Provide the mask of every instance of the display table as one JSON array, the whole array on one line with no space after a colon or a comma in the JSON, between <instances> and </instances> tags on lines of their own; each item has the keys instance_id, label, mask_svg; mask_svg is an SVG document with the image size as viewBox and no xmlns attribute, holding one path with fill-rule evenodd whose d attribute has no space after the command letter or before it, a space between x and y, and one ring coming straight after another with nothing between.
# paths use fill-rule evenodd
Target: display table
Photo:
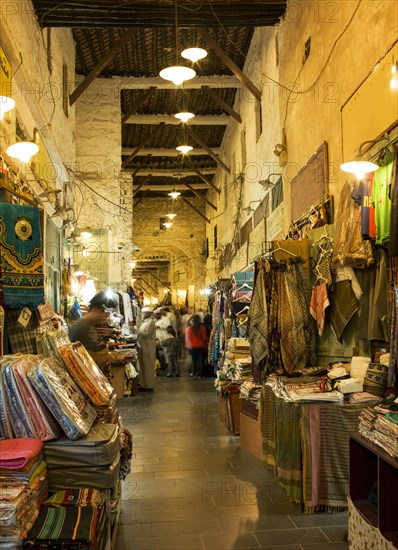
<instances>
[{"instance_id":1,"label":"display table","mask_svg":"<svg viewBox=\"0 0 398 550\"><path fill-rule=\"evenodd\" d=\"M349 494L349 434L358 430L359 415L364 405L341 404L324 402L304 403L293 403L276 396L270 386L264 385L262 391L262 430L264 459L267 465L272 468L280 484L284 487L288 499L301 504L304 512L309 513L320 511L336 512L347 508L347 498Z\"/></svg>"}]
</instances>

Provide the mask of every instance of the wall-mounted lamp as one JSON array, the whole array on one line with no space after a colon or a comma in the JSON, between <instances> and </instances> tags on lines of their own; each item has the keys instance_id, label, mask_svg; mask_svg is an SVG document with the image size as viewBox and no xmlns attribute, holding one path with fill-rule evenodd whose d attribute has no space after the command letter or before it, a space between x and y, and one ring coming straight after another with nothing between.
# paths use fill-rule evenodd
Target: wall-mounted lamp
<instances>
[{"instance_id":1,"label":"wall-mounted lamp","mask_svg":"<svg viewBox=\"0 0 398 550\"><path fill-rule=\"evenodd\" d=\"M286 151L286 146L283 144L279 143L275 145L275 148L273 152L275 156L279 157L282 153L282 152Z\"/></svg>"},{"instance_id":2,"label":"wall-mounted lamp","mask_svg":"<svg viewBox=\"0 0 398 550\"><path fill-rule=\"evenodd\" d=\"M29 141L18 141L7 148L6 152L10 157L15 158L19 160L24 163L28 162L32 156L36 155L39 150L39 148L37 144L33 142Z\"/></svg>"},{"instance_id":3,"label":"wall-mounted lamp","mask_svg":"<svg viewBox=\"0 0 398 550\"><path fill-rule=\"evenodd\" d=\"M254 212L254 210L251 206L252 203L257 203L262 201L260 200L252 200L254 201L250 201L247 207L244 208L244 212L248 215L252 214L250 213L253 212Z\"/></svg>"},{"instance_id":4,"label":"wall-mounted lamp","mask_svg":"<svg viewBox=\"0 0 398 550\"><path fill-rule=\"evenodd\" d=\"M39 194L39 199L43 200L44 201L48 201L52 203L54 203L57 201L58 195L63 191L59 189L54 189L56 190L48 190L43 192Z\"/></svg>"},{"instance_id":5,"label":"wall-mounted lamp","mask_svg":"<svg viewBox=\"0 0 398 550\"><path fill-rule=\"evenodd\" d=\"M5 113L11 111L15 106L15 101L10 97L5 95L1 95L0 98L0 120L2 120L4 116Z\"/></svg>"},{"instance_id":6,"label":"wall-mounted lamp","mask_svg":"<svg viewBox=\"0 0 398 550\"><path fill-rule=\"evenodd\" d=\"M391 69L392 75L392 77L390 81L390 89L393 90L398 90L398 62L397 62L393 64Z\"/></svg>"},{"instance_id":7,"label":"wall-mounted lamp","mask_svg":"<svg viewBox=\"0 0 398 550\"><path fill-rule=\"evenodd\" d=\"M273 176L278 176L278 178L282 175L277 173L276 173L272 173L264 180L260 180L259 183L263 187L265 191L266 191L270 190L268 189L274 186L276 182L272 182L270 178Z\"/></svg>"},{"instance_id":8,"label":"wall-mounted lamp","mask_svg":"<svg viewBox=\"0 0 398 550\"><path fill-rule=\"evenodd\" d=\"M377 139L373 140L369 140L364 142L360 144L358 151L358 155L351 161L345 162L340 165L340 169L346 173L355 174L358 179L362 179L365 174L373 172L377 170L380 166L375 162L369 161L364 159L362 151L364 146L368 144L374 145L378 143L383 140L388 140L388 135L384 135Z\"/></svg>"}]
</instances>

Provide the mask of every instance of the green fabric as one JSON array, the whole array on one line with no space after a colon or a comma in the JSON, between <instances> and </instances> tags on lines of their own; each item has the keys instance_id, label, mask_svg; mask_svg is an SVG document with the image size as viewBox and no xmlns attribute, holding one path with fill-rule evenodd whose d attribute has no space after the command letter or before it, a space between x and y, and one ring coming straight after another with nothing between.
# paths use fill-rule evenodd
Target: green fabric
<instances>
[{"instance_id":1,"label":"green fabric","mask_svg":"<svg viewBox=\"0 0 398 550\"><path fill-rule=\"evenodd\" d=\"M372 200L375 207L376 231L376 244L381 245L385 245L389 243L390 229L391 203L389 196L389 186L393 167L394 153L387 152L383 163L375 173L372 190Z\"/></svg>"}]
</instances>

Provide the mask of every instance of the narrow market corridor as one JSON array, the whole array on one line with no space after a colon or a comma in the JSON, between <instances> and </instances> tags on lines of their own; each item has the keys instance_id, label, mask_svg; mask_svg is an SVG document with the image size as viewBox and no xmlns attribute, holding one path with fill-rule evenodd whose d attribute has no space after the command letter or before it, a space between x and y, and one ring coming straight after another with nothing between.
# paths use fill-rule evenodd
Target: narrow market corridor
<instances>
[{"instance_id":1,"label":"narrow market corridor","mask_svg":"<svg viewBox=\"0 0 398 550\"><path fill-rule=\"evenodd\" d=\"M239 437L232 436L218 419L217 398L212 379L192 380L183 369L180 378L171 379L161 375L154 393L146 392L118 402L124 425L132 431L134 440L132 471L124 483L122 513L115 547L119 550L168 549L175 550L202 549L207 550L242 549L317 550L325 546L331 550L346 550L347 517L346 513L305 515L300 513L299 506L288 502L272 473L260 460L239 447Z\"/></svg>"}]
</instances>

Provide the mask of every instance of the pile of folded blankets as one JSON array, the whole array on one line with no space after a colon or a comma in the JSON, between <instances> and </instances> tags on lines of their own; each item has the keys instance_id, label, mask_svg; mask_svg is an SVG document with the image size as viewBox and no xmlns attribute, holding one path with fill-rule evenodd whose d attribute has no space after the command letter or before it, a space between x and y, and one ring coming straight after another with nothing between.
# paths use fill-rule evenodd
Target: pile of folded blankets
<instances>
[{"instance_id":1,"label":"pile of folded blankets","mask_svg":"<svg viewBox=\"0 0 398 550\"><path fill-rule=\"evenodd\" d=\"M398 401L391 398L386 398L380 402L374 407L367 407L363 409L360 416L359 431L363 436L384 449L391 456L398 458Z\"/></svg>"},{"instance_id":2,"label":"pile of folded blankets","mask_svg":"<svg viewBox=\"0 0 398 550\"><path fill-rule=\"evenodd\" d=\"M32 438L22 438L18 439L8 439L0 441L0 549L17 549L22 548L23 541L38 516L40 506L47 497L47 478L46 463L43 458L42 451L42 442Z\"/></svg>"}]
</instances>

